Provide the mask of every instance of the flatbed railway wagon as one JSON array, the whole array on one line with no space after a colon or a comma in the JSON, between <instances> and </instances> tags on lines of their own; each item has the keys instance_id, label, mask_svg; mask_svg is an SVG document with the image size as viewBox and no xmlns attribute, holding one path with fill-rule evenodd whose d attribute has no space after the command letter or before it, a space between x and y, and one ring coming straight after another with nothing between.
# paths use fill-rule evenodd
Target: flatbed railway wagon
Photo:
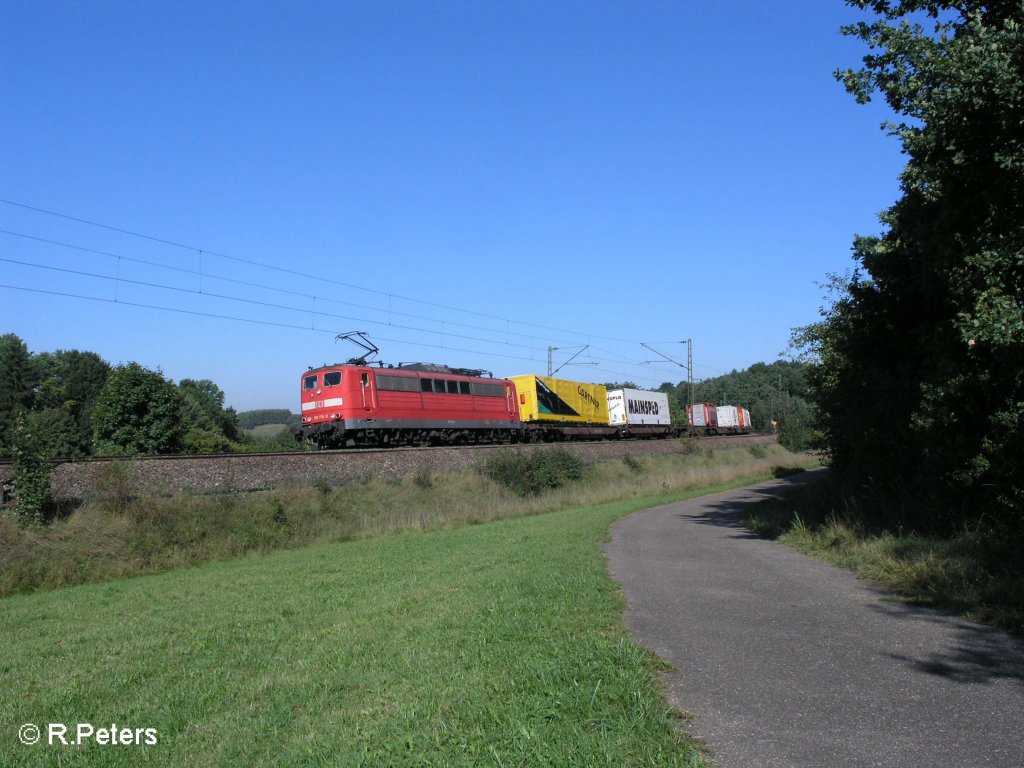
<instances>
[{"instance_id":1,"label":"flatbed railway wagon","mask_svg":"<svg viewBox=\"0 0 1024 768\"><path fill-rule=\"evenodd\" d=\"M660 392L624 388L607 391L610 425L616 428L620 437L664 437L677 436L679 430L672 425L667 394Z\"/></svg>"},{"instance_id":2,"label":"flatbed railway wagon","mask_svg":"<svg viewBox=\"0 0 1024 768\"><path fill-rule=\"evenodd\" d=\"M572 381L536 375L521 375L509 377L517 393L520 417L526 441L557 441L567 439L604 439L617 437L618 429L610 424L606 386Z\"/></svg>"},{"instance_id":3,"label":"flatbed railway wagon","mask_svg":"<svg viewBox=\"0 0 1024 768\"><path fill-rule=\"evenodd\" d=\"M492 443L517 441L522 435L516 388L514 382L483 377L482 372L430 364L417 363L385 368L351 364L327 366L309 370L301 375L301 425L298 439L320 448L404 445Z\"/></svg>"}]
</instances>

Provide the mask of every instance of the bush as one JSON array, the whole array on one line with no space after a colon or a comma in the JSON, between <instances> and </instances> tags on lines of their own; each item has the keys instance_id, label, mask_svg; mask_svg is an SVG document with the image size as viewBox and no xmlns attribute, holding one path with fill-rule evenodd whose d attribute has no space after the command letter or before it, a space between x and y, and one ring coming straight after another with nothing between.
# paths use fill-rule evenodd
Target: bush
<instances>
[{"instance_id":1,"label":"bush","mask_svg":"<svg viewBox=\"0 0 1024 768\"><path fill-rule=\"evenodd\" d=\"M482 474L492 480L508 488L520 496L539 495L543 490L553 489L582 478L584 465L577 456L563 449L537 450L530 453L503 451L497 452L487 459L480 468Z\"/></svg>"},{"instance_id":2,"label":"bush","mask_svg":"<svg viewBox=\"0 0 1024 768\"><path fill-rule=\"evenodd\" d=\"M176 386L165 379L160 371L150 371L135 362L115 368L100 393L92 415L96 451L110 455L169 454L181 452L185 435L184 402Z\"/></svg>"},{"instance_id":3,"label":"bush","mask_svg":"<svg viewBox=\"0 0 1024 768\"><path fill-rule=\"evenodd\" d=\"M239 446L221 433L211 429L192 429L186 434L184 443L185 451L192 454L213 454L237 452Z\"/></svg>"}]
</instances>

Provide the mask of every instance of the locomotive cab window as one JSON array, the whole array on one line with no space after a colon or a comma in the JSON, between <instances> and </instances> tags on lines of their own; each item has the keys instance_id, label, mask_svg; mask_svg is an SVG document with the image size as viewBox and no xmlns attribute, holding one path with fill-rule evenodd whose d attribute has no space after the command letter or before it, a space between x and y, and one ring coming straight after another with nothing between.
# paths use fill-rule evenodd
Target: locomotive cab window
<instances>
[{"instance_id":1,"label":"locomotive cab window","mask_svg":"<svg viewBox=\"0 0 1024 768\"><path fill-rule=\"evenodd\" d=\"M323 384L325 387L336 386L341 383L342 373L339 371L324 373L323 380Z\"/></svg>"},{"instance_id":2,"label":"locomotive cab window","mask_svg":"<svg viewBox=\"0 0 1024 768\"><path fill-rule=\"evenodd\" d=\"M447 380L447 392L450 394L459 394L459 382L451 380Z\"/></svg>"},{"instance_id":3,"label":"locomotive cab window","mask_svg":"<svg viewBox=\"0 0 1024 768\"><path fill-rule=\"evenodd\" d=\"M463 381L458 383L459 385L459 393L465 395L471 394L470 383Z\"/></svg>"},{"instance_id":4,"label":"locomotive cab window","mask_svg":"<svg viewBox=\"0 0 1024 768\"><path fill-rule=\"evenodd\" d=\"M312 375L304 377L303 382L303 390L311 390L317 388L317 383L318 377L315 375Z\"/></svg>"}]
</instances>

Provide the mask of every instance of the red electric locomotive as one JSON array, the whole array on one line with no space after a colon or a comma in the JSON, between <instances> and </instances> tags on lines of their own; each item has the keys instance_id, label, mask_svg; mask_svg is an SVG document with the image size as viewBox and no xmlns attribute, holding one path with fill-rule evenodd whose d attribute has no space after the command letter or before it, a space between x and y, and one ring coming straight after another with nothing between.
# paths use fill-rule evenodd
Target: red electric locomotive
<instances>
[{"instance_id":1,"label":"red electric locomotive","mask_svg":"<svg viewBox=\"0 0 1024 768\"><path fill-rule=\"evenodd\" d=\"M430 364L407 364L394 367L373 367L355 359L347 364L311 369L301 377L301 415L300 440L321 448L372 446L511 442L519 438L521 426L516 390L513 382L484 377L483 372Z\"/></svg>"}]
</instances>

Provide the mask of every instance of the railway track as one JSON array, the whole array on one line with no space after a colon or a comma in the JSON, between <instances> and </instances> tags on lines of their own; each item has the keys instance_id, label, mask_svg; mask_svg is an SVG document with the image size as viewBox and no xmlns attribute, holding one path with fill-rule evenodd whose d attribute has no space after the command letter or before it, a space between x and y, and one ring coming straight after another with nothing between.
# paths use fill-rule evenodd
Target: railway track
<instances>
[{"instance_id":1,"label":"railway track","mask_svg":"<svg viewBox=\"0 0 1024 768\"><path fill-rule=\"evenodd\" d=\"M659 442L658 438L630 438L614 440L555 443L503 443L472 445L401 446L388 448L366 447L301 451L214 453L194 454L153 454L134 456L55 457L46 461L53 465L66 464L150 461L194 461L260 458L290 458L301 456L392 454L441 450L484 451L499 449L509 449L520 450L555 446L568 447L583 445L614 445L641 444ZM699 440L700 444L731 443L757 444L777 442L775 433L751 433L744 435L699 436L692 438L673 438L672 442L689 439ZM13 465L13 459L0 457L0 467Z\"/></svg>"}]
</instances>

